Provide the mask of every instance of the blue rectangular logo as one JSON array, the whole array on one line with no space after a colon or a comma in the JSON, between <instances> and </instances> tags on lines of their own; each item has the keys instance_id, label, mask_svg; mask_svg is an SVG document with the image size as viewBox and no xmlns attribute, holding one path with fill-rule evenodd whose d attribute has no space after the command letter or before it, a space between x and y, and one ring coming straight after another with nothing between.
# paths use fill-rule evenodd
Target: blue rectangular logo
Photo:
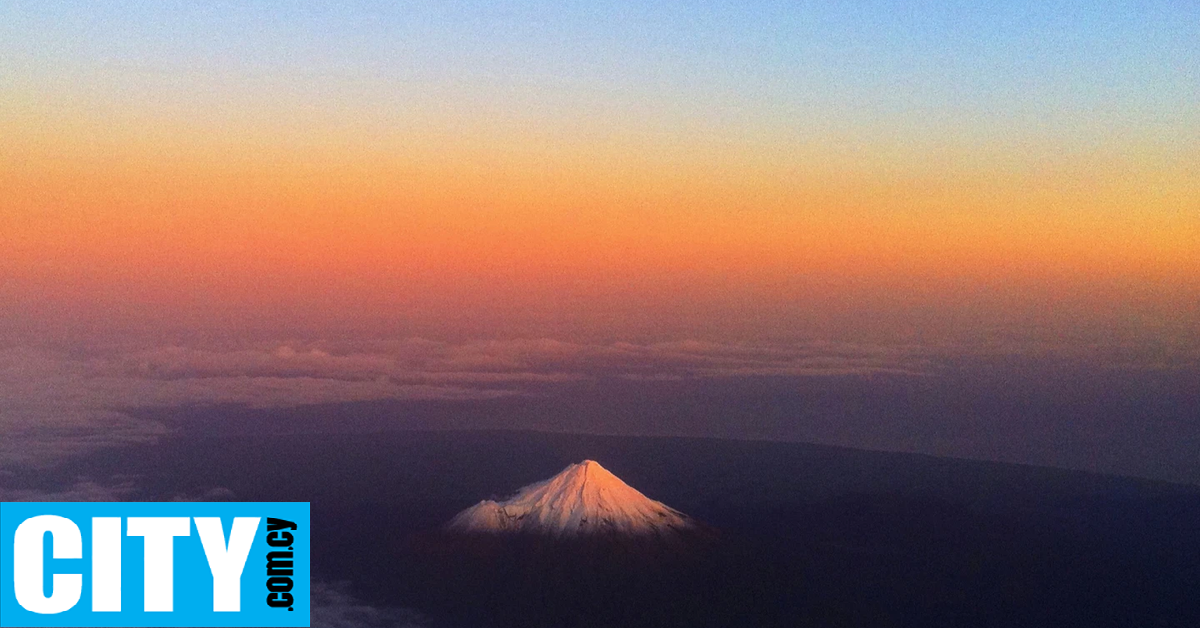
<instances>
[{"instance_id":1,"label":"blue rectangular logo","mask_svg":"<svg viewBox=\"0 0 1200 628\"><path fill-rule=\"evenodd\" d=\"M154 503L124 502L116 503L0 503L0 627L32 627L220 627L301 627L310 625L309 504L301 502Z\"/></svg>"}]
</instances>

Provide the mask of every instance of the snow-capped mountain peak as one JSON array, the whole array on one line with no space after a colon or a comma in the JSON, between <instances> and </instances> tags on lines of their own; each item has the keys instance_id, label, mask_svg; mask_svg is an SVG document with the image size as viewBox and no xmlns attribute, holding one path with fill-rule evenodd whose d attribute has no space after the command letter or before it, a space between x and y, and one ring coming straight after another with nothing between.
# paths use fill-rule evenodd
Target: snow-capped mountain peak
<instances>
[{"instance_id":1,"label":"snow-capped mountain peak","mask_svg":"<svg viewBox=\"0 0 1200 628\"><path fill-rule=\"evenodd\" d=\"M567 467L553 478L520 488L513 497L504 501L485 500L459 513L446 526L451 532L495 534L520 533L559 537L598 535L638 536L651 535L666 536L697 527L692 519L660 502L650 499L618 478L595 461L587 460Z\"/></svg>"}]
</instances>

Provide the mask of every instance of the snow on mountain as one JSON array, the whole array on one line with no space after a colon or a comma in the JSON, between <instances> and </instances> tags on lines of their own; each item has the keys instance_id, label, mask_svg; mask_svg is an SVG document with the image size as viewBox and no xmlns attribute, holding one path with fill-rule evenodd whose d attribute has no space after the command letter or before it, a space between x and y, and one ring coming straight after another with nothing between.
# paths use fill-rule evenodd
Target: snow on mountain
<instances>
[{"instance_id":1,"label":"snow on mountain","mask_svg":"<svg viewBox=\"0 0 1200 628\"><path fill-rule=\"evenodd\" d=\"M485 500L457 514L447 525L448 531L462 533L505 534L520 533L557 537L570 537L600 535L635 536L671 536L682 531L696 529L697 525L691 518L657 501L649 499L594 461L586 460L580 463L570 465L554 477L519 489L513 497L504 501Z\"/></svg>"}]
</instances>

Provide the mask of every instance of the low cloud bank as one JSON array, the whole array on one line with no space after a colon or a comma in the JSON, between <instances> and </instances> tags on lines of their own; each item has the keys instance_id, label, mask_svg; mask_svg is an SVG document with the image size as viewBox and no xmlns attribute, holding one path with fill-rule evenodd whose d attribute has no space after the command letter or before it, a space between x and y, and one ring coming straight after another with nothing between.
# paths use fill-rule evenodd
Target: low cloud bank
<instances>
[{"instance_id":1,"label":"low cloud bank","mask_svg":"<svg viewBox=\"0 0 1200 628\"><path fill-rule=\"evenodd\" d=\"M347 585L314 580L311 584L312 601L310 624L312 628L417 628L428 624L419 612L407 609L378 607L368 604L354 596Z\"/></svg>"},{"instance_id":2,"label":"low cloud bank","mask_svg":"<svg viewBox=\"0 0 1200 628\"><path fill-rule=\"evenodd\" d=\"M166 346L64 351L22 346L0 348L0 465L43 466L98 448L153 441L171 432L172 425L133 416L130 410L217 404L239 404L257 408L284 408L314 404L382 400L479 400L533 394L555 384L603 378L656 381L716 378L870 376L930 377L943 372L952 357L1053 352L1056 348L1043 346L935 347L817 342L783 343L747 343L688 340L652 343L581 343L547 339L498 340L452 343L413 338L397 340L260 344L230 347ZM1161 368L1159 363L1121 359L1111 361L1115 368Z\"/></svg>"},{"instance_id":3,"label":"low cloud bank","mask_svg":"<svg viewBox=\"0 0 1200 628\"><path fill-rule=\"evenodd\" d=\"M929 372L933 363L914 349L822 344L762 345L685 341L650 344L627 343L587 344L541 339L447 343L418 339L355 344L299 343L227 349L169 346L78 354L23 347L0 348L0 464L47 465L96 448L151 441L170 432L171 426L131 416L128 409L206 404L242 404L258 408L391 399L482 399L527 394L532 386L609 376L636 379L669 379L771 375L798 376L891 373L918 375Z\"/></svg>"}]
</instances>

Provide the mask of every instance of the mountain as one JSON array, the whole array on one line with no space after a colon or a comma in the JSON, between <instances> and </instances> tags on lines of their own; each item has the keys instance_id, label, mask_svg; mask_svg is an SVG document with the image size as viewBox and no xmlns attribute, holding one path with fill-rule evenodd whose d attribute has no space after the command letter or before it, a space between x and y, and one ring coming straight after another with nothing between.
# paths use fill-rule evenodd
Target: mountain
<instances>
[{"instance_id":1,"label":"mountain","mask_svg":"<svg viewBox=\"0 0 1200 628\"><path fill-rule=\"evenodd\" d=\"M184 430L156 441L85 454L55 470L0 472L0 484L61 494L81 478L140 477L138 499L153 501L224 487L246 501L310 501L314 528L333 531L312 544L312 569L362 600L355 618L378 626L384 609L416 609L431 627L554 628L699 628L811 626L931 627L936 626L1019 626L1027 628L1200 627L1200 487L1037 467L782 442L557 434L511 431L470 431L205 435ZM446 521L484 496L555 475L569 463L597 459L643 492L721 530L714 540L667 552L655 536L629 541L602 536L566 538L446 533ZM358 412L321 411L330 425Z\"/></svg>"},{"instance_id":2,"label":"mountain","mask_svg":"<svg viewBox=\"0 0 1200 628\"><path fill-rule=\"evenodd\" d=\"M593 460L586 460L568 466L552 478L520 488L513 497L504 501L485 500L457 514L446 526L448 532L474 534L523 534L561 538L604 536L647 537L671 538L685 532L697 532L702 526L688 516L660 502L648 498Z\"/></svg>"}]
</instances>

